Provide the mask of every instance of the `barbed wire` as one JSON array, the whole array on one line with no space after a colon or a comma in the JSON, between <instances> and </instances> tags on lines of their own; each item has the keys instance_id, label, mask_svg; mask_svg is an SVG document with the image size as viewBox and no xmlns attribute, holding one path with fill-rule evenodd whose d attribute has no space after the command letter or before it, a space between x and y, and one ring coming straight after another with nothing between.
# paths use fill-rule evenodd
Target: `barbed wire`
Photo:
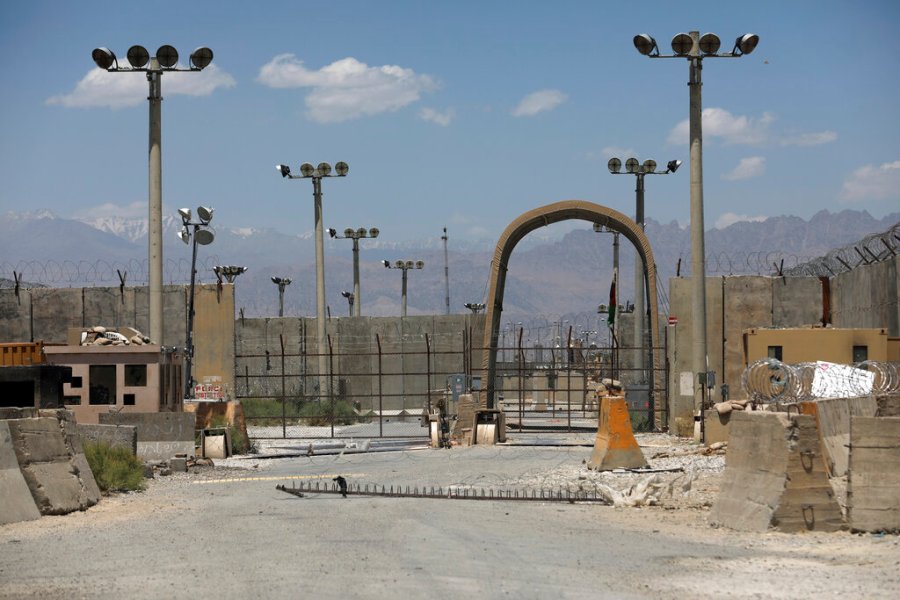
<instances>
[{"instance_id":1,"label":"barbed wire","mask_svg":"<svg viewBox=\"0 0 900 600\"><path fill-rule=\"evenodd\" d=\"M791 403L830 397L853 397L873 394L882 395L897 393L900 389L900 363L876 361L864 361L852 366L818 362L807 362L789 365L773 358L765 358L753 362L743 371L741 379L742 387L752 401L759 404L780 403Z\"/></svg>"},{"instance_id":2,"label":"barbed wire","mask_svg":"<svg viewBox=\"0 0 900 600\"><path fill-rule=\"evenodd\" d=\"M825 255L783 271L783 275L796 276L834 276L861 266L881 262L892 258L897 255L898 245L900 241L900 222L883 232L869 235L858 242L830 251Z\"/></svg>"},{"instance_id":3,"label":"barbed wire","mask_svg":"<svg viewBox=\"0 0 900 600\"><path fill-rule=\"evenodd\" d=\"M0 278L15 279L16 275L23 284L64 285L68 286L87 285L117 285L121 283L120 274L125 276L128 284L147 285L149 280L148 260L131 259L126 261L108 261L100 259L95 261L52 260L42 261L37 260L12 262L4 261L0 263ZM164 284L181 284L190 282L191 262L189 258L169 259L164 260L163 271ZM210 272L220 261L217 255L208 255L197 260L197 273Z\"/></svg>"}]
</instances>

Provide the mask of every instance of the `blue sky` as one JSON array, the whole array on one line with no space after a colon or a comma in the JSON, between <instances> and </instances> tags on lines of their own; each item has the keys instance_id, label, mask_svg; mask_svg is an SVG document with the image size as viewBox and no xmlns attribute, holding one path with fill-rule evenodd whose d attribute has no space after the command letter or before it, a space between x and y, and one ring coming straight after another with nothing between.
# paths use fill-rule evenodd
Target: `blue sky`
<instances>
[{"instance_id":1,"label":"blue sky","mask_svg":"<svg viewBox=\"0 0 900 600\"><path fill-rule=\"evenodd\" d=\"M438 236L446 225L452 239L495 239L510 221L528 209L564 199L585 199L634 214L634 178L609 175L605 164L611 156L687 160L688 67L686 59L648 59L633 49L632 36L647 32L669 53L672 35L693 30L717 32L726 51L736 36L752 31L761 37L757 51L739 59L709 58L703 68L705 206L707 227L780 214L808 217L820 210L866 209L877 218L900 208L900 67L900 4L894 1L688 2L412 2L219 2L182 3L8 2L0 6L0 73L4 102L0 125L0 212L49 209L63 216L146 215L148 115L144 74L100 72L91 61L92 48L106 45L122 59L130 45L175 45L184 62L195 47L206 45L215 52L214 65L202 73L163 75L163 202L167 214L181 206L214 205L219 227L273 227L285 233L310 231L313 217L310 182L282 180L273 165L347 161L349 177L324 181L326 227L379 226L383 237L397 241ZM689 222L689 173L687 167L672 176L646 178L646 215L657 220Z\"/></svg>"}]
</instances>

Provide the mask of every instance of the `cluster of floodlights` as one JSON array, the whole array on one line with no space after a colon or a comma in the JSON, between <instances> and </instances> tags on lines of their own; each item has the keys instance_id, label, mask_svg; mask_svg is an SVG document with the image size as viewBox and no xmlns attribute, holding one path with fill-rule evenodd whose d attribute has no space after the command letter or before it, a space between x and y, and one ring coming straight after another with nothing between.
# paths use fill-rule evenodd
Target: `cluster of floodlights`
<instances>
[{"instance_id":1,"label":"cluster of floodlights","mask_svg":"<svg viewBox=\"0 0 900 600\"><path fill-rule=\"evenodd\" d=\"M721 44L720 38L714 33L707 33L699 38L699 50L701 56L736 57L752 53L759 41L759 35L750 33L739 36L736 40L734 46L730 52L718 54ZM643 55L654 57L666 57L661 55L656 40L648 34L639 34L633 37L634 47ZM693 49L694 42L690 35L685 33L679 33L674 36L671 43L672 49L676 57L688 57Z\"/></svg>"},{"instance_id":2,"label":"cluster of floodlights","mask_svg":"<svg viewBox=\"0 0 900 600\"><path fill-rule=\"evenodd\" d=\"M345 162L341 161L334 164L334 175L332 175L332 167L329 163L323 162L315 167L310 163L302 163L300 167L301 176L292 175L289 166L281 164L276 165L276 169L281 173L282 177L291 178L317 178L337 176L342 177L347 175L349 171L349 165Z\"/></svg>"},{"instance_id":3,"label":"cluster of floodlights","mask_svg":"<svg viewBox=\"0 0 900 600\"><path fill-rule=\"evenodd\" d=\"M233 283L237 277L248 270L249 267L232 265L228 265L224 266L216 266L212 269L216 275L219 282L222 283L223 276L228 283Z\"/></svg>"},{"instance_id":4,"label":"cluster of floodlights","mask_svg":"<svg viewBox=\"0 0 900 600\"><path fill-rule=\"evenodd\" d=\"M397 260L393 263L387 260L383 260L382 263L386 268L407 270L414 269L422 269L425 263L421 260L414 261L410 260Z\"/></svg>"},{"instance_id":5,"label":"cluster of floodlights","mask_svg":"<svg viewBox=\"0 0 900 600\"><path fill-rule=\"evenodd\" d=\"M647 159L641 164L638 159L632 157L625 160L625 174L662 174L675 173L682 163L682 160L672 160L668 161L666 171L657 171L657 165L656 161L652 159ZM619 158L611 158L608 162L608 168L611 173L616 174L621 174L622 162Z\"/></svg>"},{"instance_id":6,"label":"cluster of floodlights","mask_svg":"<svg viewBox=\"0 0 900 600\"><path fill-rule=\"evenodd\" d=\"M474 314L478 314L481 311L485 309L485 303L465 303L464 306L468 309Z\"/></svg>"},{"instance_id":7,"label":"cluster of floodlights","mask_svg":"<svg viewBox=\"0 0 900 600\"><path fill-rule=\"evenodd\" d=\"M151 56L145 47L138 45L134 45L129 48L126 56L131 68L123 68L119 66L116 55L110 50L104 47L95 48L92 53L92 58L99 68L109 71L129 70L142 71L154 70L154 65L148 66ZM211 49L206 47L199 47L190 54L190 69L180 69L176 67L179 57L178 52L172 45L162 45L157 49L155 57L160 69L178 71L182 70L199 71L209 66L213 59L213 53Z\"/></svg>"},{"instance_id":8,"label":"cluster of floodlights","mask_svg":"<svg viewBox=\"0 0 900 600\"><path fill-rule=\"evenodd\" d=\"M351 239L356 240L364 238L377 238L380 232L380 231L376 226L369 229L361 227L357 229L349 228L344 229L343 235L338 235L337 229L329 228L326 230L331 238L342 239Z\"/></svg>"},{"instance_id":9,"label":"cluster of floodlights","mask_svg":"<svg viewBox=\"0 0 900 600\"><path fill-rule=\"evenodd\" d=\"M182 229L178 232L178 237L186 244L190 244L192 233L189 227L194 227L193 235L195 242L201 245L207 245L213 242L215 235L213 231L209 228L209 223L213 217L214 209L202 206L197 208L197 215L200 220L199 222L192 222L192 211L188 208L182 208L177 210L182 219L183 225Z\"/></svg>"}]
</instances>

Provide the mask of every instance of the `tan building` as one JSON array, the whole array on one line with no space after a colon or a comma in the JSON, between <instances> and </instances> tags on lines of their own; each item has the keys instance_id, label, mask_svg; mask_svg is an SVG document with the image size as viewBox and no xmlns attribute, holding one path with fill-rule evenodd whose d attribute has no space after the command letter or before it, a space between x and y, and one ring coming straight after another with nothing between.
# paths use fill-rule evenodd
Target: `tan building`
<instances>
[{"instance_id":1,"label":"tan building","mask_svg":"<svg viewBox=\"0 0 900 600\"><path fill-rule=\"evenodd\" d=\"M757 360L767 358L774 358L787 364L822 361L844 364L853 364L868 360L877 361L890 361L892 354L896 356L900 338L888 338L888 332L886 328L861 329L850 329L814 327L803 328L753 328L744 330L743 337L744 365L748 365Z\"/></svg>"},{"instance_id":2,"label":"tan building","mask_svg":"<svg viewBox=\"0 0 900 600\"><path fill-rule=\"evenodd\" d=\"M99 423L99 414L110 412L161 412L182 410L182 400L181 357L172 352L163 352L159 345L123 346L44 346L44 353L48 363L72 367L72 381L63 384L64 406L74 412L78 423Z\"/></svg>"}]
</instances>

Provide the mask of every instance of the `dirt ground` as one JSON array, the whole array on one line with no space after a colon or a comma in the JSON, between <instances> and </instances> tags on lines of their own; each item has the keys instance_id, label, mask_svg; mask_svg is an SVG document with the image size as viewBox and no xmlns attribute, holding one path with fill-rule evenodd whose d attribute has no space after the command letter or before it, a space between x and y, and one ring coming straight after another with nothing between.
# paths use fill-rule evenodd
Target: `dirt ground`
<instances>
[{"instance_id":1,"label":"dirt ground","mask_svg":"<svg viewBox=\"0 0 900 600\"><path fill-rule=\"evenodd\" d=\"M398 594L409 597L456 598L472 593L484 598L900 598L900 538L894 535L838 533L747 533L709 527L706 519L721 479L725 457L664 437L640 440L645 455L658 471L657 499L651 505L621 506L575 502L476 502L314 494L300 498L275 490L275 485L310 480L328 482L339 473L354 483L437 484L468 488L589 489L607 485L624 492L647 479L647 474L591 472L583 465L591 450L585 447L485 447L268 459L250 456L151 480L145 492L110 495L88 511L0 527L0 598L50 598L267 597L377 598Z\"/></svg>"}]
</instances>

